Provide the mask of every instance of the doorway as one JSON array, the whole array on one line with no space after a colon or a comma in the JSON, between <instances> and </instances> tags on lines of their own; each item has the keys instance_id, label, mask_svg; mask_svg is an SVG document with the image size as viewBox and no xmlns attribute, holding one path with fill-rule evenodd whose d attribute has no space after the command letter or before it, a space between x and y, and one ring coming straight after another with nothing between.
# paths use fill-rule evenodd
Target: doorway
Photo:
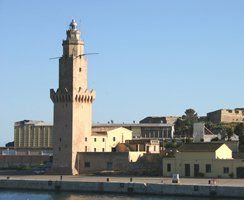
<instances>
[{"instance_id":1,"label":"doorway","mask_svg":"<svg viewBox=\"0 0 244 200\"><path fill-rule=\"evenodd\" d=\"M237 178L244 178L244 167L238 167L237 169L236 167L236 172Z\"/></svg>"},{"instance_id":2,"label":"doorway","mask_svg":"<svg viewBox=\"0 0 244 200\"><path fill-rule=\"evenodd\" d=\"M190 164L185 164L185 176L188 177L190 176Z\"/></svg>"},{"instance_id":3,"label":"doorway","mask_svg":"<svg viewBox=\"0 0 244 200\"><path fill-rule=\"evenodd\" d=\"M194 164L194 177L198 177L199 175L199 164Z\"/></svg>"}]
</instances>

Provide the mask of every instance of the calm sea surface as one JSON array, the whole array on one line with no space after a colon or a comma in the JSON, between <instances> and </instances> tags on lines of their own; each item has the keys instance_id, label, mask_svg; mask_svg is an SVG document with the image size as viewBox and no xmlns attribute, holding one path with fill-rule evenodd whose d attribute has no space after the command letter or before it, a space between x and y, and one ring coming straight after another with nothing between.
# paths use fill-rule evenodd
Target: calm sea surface
<instances>
[{"instance_id":1,"label":"calm sea surface","mask_svg":"<svg viewBox=\"0 0 244 200\"><path fill-rule=\"evenodd\" d=\"M0 193L0 200L123 200L175 200L211 200L211 198L201 198L193 197L195 198L187 197L183 197L163 196L141 196L135 195L131 196L112 194L107 195L99 194L83 194L79 193L59 192L46 192L24 191L7 191L1 190ZM217 200L225 200L227 199L217 198L219 199L214 199ZM229 198L228 198L228 200L234 200Z\"/></svg>"}]
</instances>

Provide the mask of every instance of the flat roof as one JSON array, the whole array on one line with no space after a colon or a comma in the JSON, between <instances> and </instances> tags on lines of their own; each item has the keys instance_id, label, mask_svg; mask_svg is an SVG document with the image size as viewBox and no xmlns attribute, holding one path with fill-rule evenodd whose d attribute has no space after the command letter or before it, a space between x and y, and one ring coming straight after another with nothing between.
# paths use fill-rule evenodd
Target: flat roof
<instances>
[{"instance_id":1,"label":"flat roof","mask_svg":"<svg viewBox=\"0 0 244 200\"><path fill-rule=\"evenodd\" d=\"M157 123L117 123L119 124L113 123L109 123L111 124L105 123L95 123L97 124L93 124L92 127L171 127L175 125L171 124Z\"/></svg>"},{"instance_id":2,"label":"flat roof","mask_svg":"<svg viewBox=\"0 0 244 200\"><path fill-rule=\"evenodd\" d=\"M53 123L51 122L46 122L39 120L24 120L16 122L13 124L16 126L24 125L28 125L43 126L53 126Z\"/></svg>"}]
</instances>

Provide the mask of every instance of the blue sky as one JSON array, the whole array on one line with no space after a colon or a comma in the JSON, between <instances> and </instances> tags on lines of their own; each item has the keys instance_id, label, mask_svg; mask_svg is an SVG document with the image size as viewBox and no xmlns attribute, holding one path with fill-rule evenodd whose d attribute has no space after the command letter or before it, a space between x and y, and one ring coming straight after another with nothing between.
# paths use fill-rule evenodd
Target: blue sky
<instances>
[{"instance_id":1,"label":"blue sky","mask_svg":"<svg viewBox=\"0 0 244 200\"><path fill-rule=\"evenodd\" d=\"M99 55L88 56L89 74L89 88L97 91L97 97L93 107L93 122L106 122L112 120L116 123L138 121L147 116L182 115L187 108L193 108L201 115L222 108L244 107L243 77L244 73L244 1L204 0L175 0L171 1L155 0L116 0L82 0L68 1L52 0L37 1L0 0L0 24L1 28L0 47L0 83L1 87L0 120L0 145L13 141L14 131L14 122L26 119L52 121L53 115L53 106L49 96L49 88L57 89L58 83L58 60L49 60L49 58L62 55L62 40L66 38L65 32L72 17L78 22L82 37L86 45L86 52L99 52Z\"/></svg>"}]
</instances>

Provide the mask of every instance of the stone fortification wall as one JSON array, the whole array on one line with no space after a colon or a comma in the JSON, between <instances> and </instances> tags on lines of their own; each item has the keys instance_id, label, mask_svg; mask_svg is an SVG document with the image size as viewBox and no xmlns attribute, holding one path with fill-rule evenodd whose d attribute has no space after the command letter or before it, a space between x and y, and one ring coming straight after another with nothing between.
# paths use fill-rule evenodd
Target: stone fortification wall
<instances>
[{"instance_id":1,"label":"stone fortification wall","mask_svg":"<svg viewBox=\"0 0 244 200\"><path fill-rule=\"evenodd\" d=\"M77 168L80 174L95 173L105 171L116 171L117 173L124 174L148 175L161 175L162 171L162 158L157 154L145 154L138 158L137 162L133 162L128 158L130 157L129 152L79 152L77 160Z\"/></svg>"},{"instance_id":2,"label":"stone fortification wall","mask_svg":"<svg viewBox=\"0 0 244 200\"><path fill-rule=\"evenodd\" d=\"M77 168L80 174L89 173L93 173L102 171L107 170L112 170L116 171L127 170L129 166L128 167L129 160L128 162L129 157L129 153L127 152L83 152L79 152L77 156L78 156L77 161Z\"/></svg>"},{"instance_id":3,"label":"stone fortification wall","mask_svg":"<svg viewBox=\"0 0 244 200\"><path fill-rule=\"evenodd\" d=\"M49 156L22 156L16 155L18 156L12 155L3 155L5 156L0 156L0 168L11 168L23 166L31 166L43 164L47 162L49 162L50 158Z\"/></svg>"},{"instance_id":4,"label":"stone fortification wall","mask_svg":"<svg viewBox=\"0 0 244 200\"><path fill-rule=\"evenodd\" d=\"M207 112L207 117L211 122L216 123L222 123L239 122L244 122L244 110L240 110L236 109L233 110L229 109L220 109L222 110L218 110L208 113Z\"/></svg>"}]
</instances>

